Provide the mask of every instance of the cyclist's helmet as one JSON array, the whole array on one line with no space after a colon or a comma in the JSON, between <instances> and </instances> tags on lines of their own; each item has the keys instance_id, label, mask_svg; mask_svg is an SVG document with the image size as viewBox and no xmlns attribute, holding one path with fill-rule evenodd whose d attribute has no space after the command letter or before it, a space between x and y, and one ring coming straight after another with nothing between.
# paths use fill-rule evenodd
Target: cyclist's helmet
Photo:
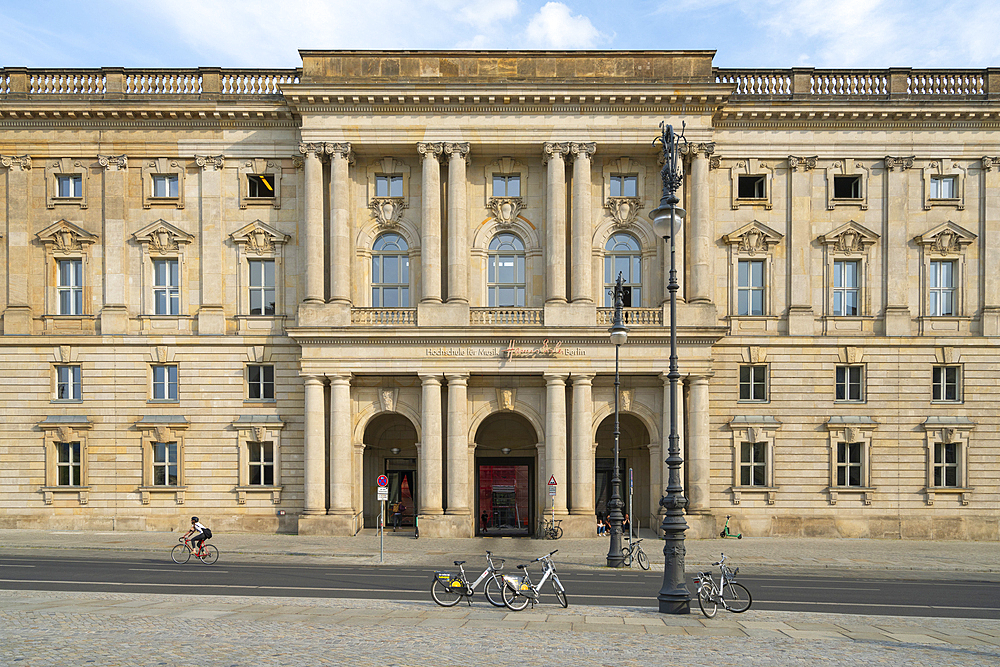
<instances>
[{"instance_id":1,"label":"cyclist's helmet","mask_svg":"<svg viewBox=\"0 0 1000 667\"><path fill-rule=\"evenodd\" d=\"M199 518L195 516L193 516L192 518L191 516L191 521L194 522L198 522L199 520Z\"/></svg>"}]
</instances>

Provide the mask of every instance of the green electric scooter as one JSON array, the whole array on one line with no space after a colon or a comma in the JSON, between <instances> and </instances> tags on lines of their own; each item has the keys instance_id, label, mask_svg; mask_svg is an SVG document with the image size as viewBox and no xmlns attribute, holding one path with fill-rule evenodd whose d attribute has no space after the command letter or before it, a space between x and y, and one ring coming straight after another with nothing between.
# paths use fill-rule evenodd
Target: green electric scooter
<instances>
[{"instance_id":1,"label":"green electric scooter","mask_svg":"<svg viewBox=\"0 0 1000 667\"><path fill-rule=\"evenodd\" d=\"M730 515L727 515L727 519L723 531L720 532L720 538L735 537L738 539L742 539L742 533L735 534L731 533L729 526Z\"/></svg>"}]
</instances>

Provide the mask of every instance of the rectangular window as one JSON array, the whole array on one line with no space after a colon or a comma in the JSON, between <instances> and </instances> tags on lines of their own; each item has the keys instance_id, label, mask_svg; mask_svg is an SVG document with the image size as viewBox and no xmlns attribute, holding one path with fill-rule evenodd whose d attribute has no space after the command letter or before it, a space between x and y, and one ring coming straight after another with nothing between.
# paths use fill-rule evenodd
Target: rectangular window
<instances>
[{"instance_id":1,"label":"rectangular window","mask_svg":"<svg viewBox=\"0 0 1000 667\"><path fill-rule=\"evenodd\" d=\"M738 199L762 199L766 198L766 178L762 175L742 175L738 177Z\"/></svg>"},{"instance_id":2,"label":"rectangular window","mask_svg":"<svg viewBox=\"0 0 1000 667\"><path fill-rule=\"evenodd\" d=\"M154 274L154 315L179 315L180 284L179 277L179 261L175 259L153 260Z\"/></svg>"},{"instance_id":3,"label":"rectangular window","mask_svg":"<svg viewBox=\"0 0 1000 667\"><path fill-rule=\"evenodd\" d=\"M861 175L842 175L840 176L834 176L834 199L862 199L861 182Z\"/></svg>"},{"instance_id":4,"label":"rectangular window","mask_svg":"<svg viewBox=\"0 0 1000 667\"><path fill-rule=\"evenodd\" d=\"M839 260L834 262L833 316L859 316L859 297L860 293L859 276L859 270L860 262L856 260Z\"/></svg>"},{"instance_id":5,"label":"rectangular window","mask_svg":"<svg viewBox=\"0 0 1000 667\"><path fill-rule=\"evenodd\" d=\"M612 197L637 197L637 183L638 179L637 175L612 174L610 178L609 189L609 195Z\"/></svg>"},{"instance_id":6,"label":"rectangular window","mask_svg":"<svg viewBox=\"0 0 1000 667\"><path fill-rule=\"evenodd\" d=\"M176 174L154 174L152 177L152 196L156 198L174 198L178 197L179 176Z\"/></svg>"},{"instance_id":7,"label":"rectangular window","mask_svg":"<svg viewBox=\"0 0 1000 667\"><path fill-rule=\"evenodd\" d=\"M83 275L82 271L83 263L81 259L58 260L58 291L59 315L83 315Z\"/></svg>"},{"instance_id":8,"label":"rectangular window","mask_svg":"<svg viewBox=\"0 0 1000 667\"><path fill-rule=\"evenodd\" d=\"M274 198L275 194L274 188L275 182L275 176L271 174L247 174L248 191L247 198Z\"/></svg>"},{"instance_id":9,"label":"rectangular window","mask_svg":"<svg viewBox=\"0 0 1000 667\"><path fill-rule=\"evenodd\" d=\"M739 260L738 265L738 307L737 314L743 316L759 316L764 314L764 260Z\"/></svg>"},{"instance_id":10,"label":"rectangular window","mask_svg":"<svg viewBox=\"0 0 1000 667\"><path fill-rule=\"evenodd\" d=\"M249 442L249 475L248 480L250 485L274 486L274 453L273 442Z\"/></svg>"},{"instance_id":11,"label":"rectangular window","mask_svg":"<svg viewBox=\"0 0 1000 667\"><path fill-rule=\"evenodd\" d=\"M177 400L178 396L178 370L176 365L154 365L152 368L153 377L152 388L152 400Z\"/></svg>"},{"instance_id":12,"label":"rectangular window","mask_svg":"<svg viewBox=\"0 0 1000 667\"><path fill-rule=\"evenodd\" d=\"M863 366L838 366L836 369L836 400L841 401L857 401L859 402L863 400Z\"/></svg>"},{"instance_id":13,"label":"rectangular window","mask_svg":"<svg viewBox=\"0 0 1000 667\"><path fill-rule=\"evenodd\" d=\"M930 262L929 289L929 316L952 316L956 315L955 304L955 262L948 260L936 260Z\"/></svg>"},{"instance_id":14,"label":"rectangular window","mask_svg":"<svg viewBox=\"0 0 1000 667\"><path fill-rule=\"evenodd\" d=\"M81 400L81 367L78 365L60 365L56 367L56 400Z\"/></svg>"},{"instance_id":15,"label":"rectangular window","mask_svg":"<svg viewBox=\"0 0 1000 667\"><path fill-rule=\"evenodd\" d=\"M78 198L83 196L82 187L82 175L56 175L57 185L57 197Z\"/></svg>"},{"instance_id":16,"label":"rectangular window","mask_svg":"<svg viewBox=\"0 0 1000 667\"><path fill-rule=\"evenodd\" d=\"M258 400L274 400L274 365L248 365L248 395L249 399Z\"/></svg>"},{"instance_id":17,"label":"rectangular window","mask_svg":"<svg viewBox=\"0 0 1000 667\"><path fill-rule=\"evenodd\" d=\"M767 365L740 365L740 401L767 401Z\"/></svg>"},{"instance_id":18,"label":"rectangular window","mask_svg":"<svg viewBox=\"0 0 1000 667\"><path fill-rule=\"evenodd\" d=\"M932 395L932 401L946 401L957 402L961 400L960 395L959 370L959 366L933 366Z\"/></svg>"},{"instance_id":19,"label":"rectangular window","mask_svg":"<svg viewBox=\"0 0 1000 667\"><path fill-rule=\"evenodd\" d=\"M79 442L57 442L56 446L57 452L57 486L81 486L82 480L81 447Z\"/></svg>"},{"instance_id":20,"label":"rectangular window","mask_svg":"<svg viewBox=\"0 0 1000 667\"><path fill-rule=\"evenodd\" d=\"M863 449L862 443L846 443L840 442L838 446L837 471L837 486L860 487L864 486L863 481L863 463L862 459Z\"/></svg>"},{"instance_id":21,"label":"rectangular window","mask_svg":"<svg viewBox=\"0 0 1000 667\"><path fill-rule=\"evenodd\" d=\"M753 443L743 442L741 446L740 486L766 486L766 443Z\"/></svg>"},{"instance_id":22,"label":"rectangular window","mask_svg":"<svg viewBox=\"0 0 1000 667\"><path fill-rule=\"evenodd\" d=\"M935 487L959 487L958 471L958 445L954 443L934 443L934 466L933 475Z\"/></svg>"},{"instance_id":23,"label":"rectangular window","mask_svg":"<svg viewBox=\"0 0 1000 667\"><path fill-rule=\"evenodd\" d=\"M275 260L249 260L249 297L250 315L275 315Z\"/></svg>"},{"instance_id":24,"label":"rectangular window","mask_svg":"<svg viewBox=\"0 0 1000 667\"><path fill-rule=\"evenodd\" d=\"M492 197L520 197L520 178L519 174L509 175L493 174L493 180Z\"/></svg>"},{"instance_id":25,"label":"rectangular window","mask_svg":"<svg viewBox=\"0 0 1000 667\"><path fill-rule=\"evenodd\" d=\"M154 442L152 446L154 451L153 468L153 486L178 486L178 473L177 442Z\"/></svg>"},{"instance_id":26,"label":"rectangular window","mask_svg":"<svg viewBox=\"0 0 1000 667\"><path fill-rule=\"evenodd\" d=\"M375 176L375 197L403 197L403 179L402 175L395 174L391 175L387 174L383 174Z\"/></svg>"},{"instance_id":27,"label":"rectangular window","mask_svg":"<svg viewBox=\"0 0 1000 667\"><path fill-rule=\"evenodd\" d=\"M957 180L955 176L932 176L930 179L930 199L952 199L957 198Z\"/></svg>"}]
</instances>

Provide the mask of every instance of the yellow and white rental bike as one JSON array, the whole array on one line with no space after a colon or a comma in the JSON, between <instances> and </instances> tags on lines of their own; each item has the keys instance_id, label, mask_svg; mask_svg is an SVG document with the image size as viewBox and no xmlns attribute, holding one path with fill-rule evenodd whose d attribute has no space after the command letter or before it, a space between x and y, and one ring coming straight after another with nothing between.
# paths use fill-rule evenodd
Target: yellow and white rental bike
<instances>
[{"instance_id":1,"label":"yellow and white rental bike","mask_svg":"<svg viewBox=\"0 0 1000 667\"><path fill-rule=\"evenodd\" d=\"M551 581L553 591L560 605L564 608L568 607L568 600L564 589L555 570L555 565L551 558L558 550L554 550L548 554L534 560L527 564L516 565L518 569L522 570L524 576L504 575L503 602L506 607L513 611L523 610L529 603L533 606L538 601L542 587L546 582ZM527 569L528 565L537 562L543 562L543 575L537 585L532 582Z\"/></svg>"}]
</instances>

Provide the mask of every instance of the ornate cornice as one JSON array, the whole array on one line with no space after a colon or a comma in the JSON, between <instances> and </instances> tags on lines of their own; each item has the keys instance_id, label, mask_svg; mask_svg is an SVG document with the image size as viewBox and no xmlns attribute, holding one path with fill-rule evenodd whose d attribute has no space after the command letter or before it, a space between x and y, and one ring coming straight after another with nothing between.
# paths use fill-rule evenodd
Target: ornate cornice
<instances>
[{"instance_id":1,"label":"ornate cornice","mask_svg":"<svg viewBox=\"0 0 1000 667\"><path fill-rule=\"evenodd\" d=\"M901 171L905 171L913 166L915 157L913 155L908 157L885 157L884 160L885 166L889 171L893 171L897 169Z\"/></svg>"},{"instance_id":2,"label":"ornate cornice","mask_svg":"<svg viewBox=\"0 0 1000 667\"><path fill-rule=\"evenodd\" d=\"M31 156L25 155L23 156L0 156L0 165L9 169L13 167L17 167L21 170L30 170L32 166Z\"/></svg>"},{"instance_id":3,"label":"ornate cornice","mask_svg":"<svg viewBox=\"0 0 1000 667\"><path fill-rule=\"evenodd\" d=\"M542 155L542 160L543 164L547 164L550 159L556 157L563 159L570 153L570 146L569 142L546 142L543 144Z\"/></svg>"},{"instance_id":4,"label":"ornate cornice","mask_svg":"<svg viewBox=\"0 0 1000 667\"><path fill-rule=\"evenodd\" d=\"M196 156L195 159L197 166L206 169L220 170L223 169L225 159L224 155L217 155L215 156Z\"/></svg>"},{"instance_id":5,"label":"ornate cornice","mask_svg":"<svg viewBox=\"0 0 1000 667\"><path fill-rule=\"evenodd\" d=\"M123 155L111 156L98 155L98 161L100 165L106 169L111 170L124 171L128 166L128 159L126 155L122 154Z\"/></svg>"}]
</instances>

